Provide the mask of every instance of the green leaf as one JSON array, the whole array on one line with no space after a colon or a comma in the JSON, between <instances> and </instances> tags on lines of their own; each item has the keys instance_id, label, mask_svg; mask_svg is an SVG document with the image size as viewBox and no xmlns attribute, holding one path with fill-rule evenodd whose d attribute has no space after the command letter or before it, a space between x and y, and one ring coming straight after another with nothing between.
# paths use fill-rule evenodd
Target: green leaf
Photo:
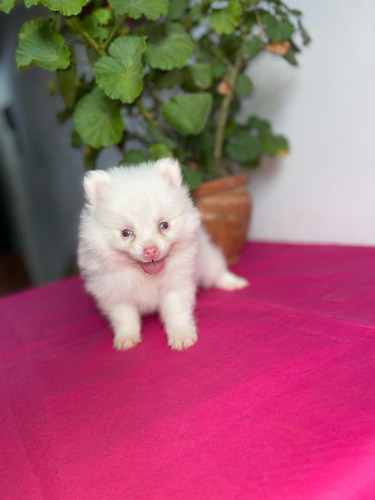
<instances>
[{"instance_id":1,"label":"green leaf","mask_svg":"<svg viewBox=\"0 0 375 500\"><path fill-rule=\"evenodd\" d=\"M214 78L219 78L226 72L226 68L223 64L219 63L216 63L212 68L212 73Z\"/></svg>"},{"instance_id":2,"label":"green leaf","mask_svg":"<svg viewBox=\"0 0 375 500\"><path fill-rule=\"evenodd\" d=\"M232 136L225 146L225 153L231 158L242 163L245 163L253 161L258 157L261 152L261 147L260 142L258 138L251 135L248 131L244 130L239 130L236 134Z\"/></svg>"},{"instance_id":3,"label":"green leaf","mask_svg":"<svg viewBox=\"0 0 375 500\"><path fill-rule=\"evenodd\" d=\"M88 34L94 38L104 40L108 37L109 29L105 27L112 21L114 15L112 10L109 10L104 8L100 8L95 10L84 18L82 23L83 27Z\"/></svg>"},{"instance_id":4,"label":"green leaf","mask_svg":"<svg viewBox=\"0 0 375 500\"><path fill-rule=\"evenodd\" d=\"M194 146L198 148L200 150L207 153L212 152L214 145L214 137L212 132L211 132L205 128L198 136L194 137Z\"/></svg>"},{"instance_id":5,"label":"green leaf","mask_svg":"<svg viewBox=\"0 0 375 500\"><path fill-rule=\"evenodd\" d=\"M82 142L82 140L79 134L74 130L71 135L71 146L75 148L79 148L81 146Z\"/></svg>"},{"instance_id":6,"label":"green leaf","mask_svg":"<svg viewBox=\"0 0 375 500\"><path fill-rule=\"evenodd\" d=\"M162 114L167 123L180 133L184 135L197 134L204 128L212 106L212 98L210 94L206 93L196 93L192 94L184 94L173 97L167 102L163 103L161 108Z\"/></svg>"},{"instance_id":7,"label":"green leaf","mask_svg":"<svg viewBox=\"0 0 375 500\"><path fill-rule=\"evenodd\" d=\"M237 133L239 129L239 125L232 119L228 120L228 121L224 131L224 139L229 138L233 136Z\"/></svg>"},{"instance_id":8,"label":"green leaf","mask_svg":"<svg viewBox=\"0 0 375 500\"><path fill-rule=\"evenodd\" d=\"M233 32L238 25L242 11L242 8L239 0L229 0L227 7L224 9L218 10L214 10L209 16L209 20L213 29L220 34L229 34Z\"/></svg>"},{"instance_id":9,"label":"green leaf","mask_svg":"<svg viewBox=\"0 0 375 500\"><path fill-rule=\"evenodd\" d=\"M183 177L189 188L191 190L197 189L202 182L202 175L200 171L198 170L188 170L185 165L181 165L181 169L183 174Z\"/></svg>"},{"instance_id":10,"label":"green leaf","mask_svg":"<svg viewBox=\"0 0 375 500\"><path fill-rule=\"evenodd\" d=\"M172 21L176 21L180 20L184 13L188 5L190 0L172 0L169 2L169 6L167 18Z\"/></svg>"},{"instance_id":11,"label":"green leaf","mask_svg":"<svg viewBox=\"0 0 375 500\"><path fill-rule=\"evenodd\" d=\"M248 120L247 124L249 128L255 129L261 134L270 131L270 125L268 121L264 120L262 120L254 116Z\"/></svg>"},{"instance_id":12,"label":"green leaf","mask_svg":"<svg viewBox=\"0 0 375 500\"><path fill-rule=\"evenodd\" d=\"M143 74L142 55L146 48L146 44L143 38L136 36L118 37L109 47L109 55L101 58L94 64L94 72L98 86L112 99L118 99L125 103L131 103L141 94L143 87Z\"/></svg>"},{"instance_id":13,"label":"green leaf","mask_svg":"<svg viewBox=\"0 0 375 500\"><path fill-rule=\"evenodd\" d=\"M73 110L71 109L64 109L64 110L57 113L56 116L59 123L59 124L63 124L72 116Z\"/></svg>"},{"instance_id":14,"label":"green leaf","mask_svg":"<svg viewBox=\"0 0 375 500\"><path fill-rule=\"evenodd\" d=\"M263 49L263 45L260 38L257 36L255 36L250 39L245 41L243 44L243 50L245 54L252 58L256 56Z\"/></svg>"},{"instance_id":15,"label":"green leaf","mask_svg":"<svg viewBox=\"0 0 375 500\"><path fill-rule=\"evenodd\" d=\"M34 65L38 65L49 70L64 69L69 65L69 50L64 44L64 40L56 31L53 21L43 18L38 17L24 23L19 33L19 41L16 53L16 62L19 70Z\"/></svg>"},{"instance_id":16,"label":"green leaf","mask_svg":"<svg viewBox=\"0 0 375 500\"><path fill-rule=\"evenodd\" d=\"M303 43L303 45L308 45L311 41L311 39L308 33L300 20L298 22L298 27L300 31Z\"/></svg>"},{"instance_id":17,"label":"green leaf","mask_svg":"<svg viewBox=\"0 0 375 500\"><path fill-rule=\"evenodd\" d=\"M92 13L95 17L98 23L102 25L108 25L112 20L114 16L113 11L105 8L99 8Z\"/></svg>"},{"instance_id":18,"label":"green leaf","mask_svg":"<svg viewBox=\"0 0 375 500\"><path fill-rule=\"evenodd\" d=\"M167 72L157 72L155 76L152 80L158 88L166 88L170 89L177 85L181 85L184 80L184 72L178 69L174 69Z\"/></svg>"},{"instance_id":19,"label":"green leaf","mask_svg":"<svg viewBox=\"0 0 375 500\"><path fill-rule=\"evenodd\" d=\"M265 28L266 33L272 42L277 42L289 40L294 31L294 27L292 23L286 19L279 21L273 16L271 14L267 14L262 17L262 21Z\"/></svg>"},{"instance_id":20,"label":"green leaf","mask_svg":"<svg viewBox=\"0 0 375 500\"><path fill-rule=\"evenodd\" d=\"M142 16L152 20L157 20L161 16L166 16L168 12L168 0L109 0L109 4L114 8L115 12L119 15L125 15L134 19L138 19Z\"/></svg>"},{"instance_id":21,"label":"green leaf","mask_svg":"<svg viewBox=\"0 0 375 500\"><path fill-rule=\"evenodd\" d=\"M118 143L121 139L124 128L120 110L117 104L109 99L105 95L99 88L95 87L96 88L78 101L73 117L74 124L77 131L85 143L95 148L112 145Z\"/></svg>"},{"instance_id":22,"label":"green leaf","mask_svg":"<svg viewBox=\"0 0 375 500\"><path fill-rule=\"evenodd\" d=\"M96 38L103 40L107 39L109 33L108 29L102 26L95 14L98 11L95 11L89 15L85 17L82 23L84 29L91 37ZM106 9L101 9L104 10Z\"/></svg>"},{"instance_id":23,"label":"green leaf","mask_svg":"<svg viewBox=\"0 0 375 500\"><path fill-rule=\"evenodd\" d=\"M241 102L239 97L234 93L234 96L230 104L229 109L229 114L228 112L229 118L235 117L234 116L240 111L241 107Z\"/></svg>"},{"instance_id":24,"label":"green leaf","mask_svg":"<svg viewBox=\"0 0 375 500\"><path fill-rule=\"evenodd\" d=\"M225 60L225 58L231 61L236 57L237 50L239 49L242 44L241 38L235 34L229 35L220 35L219 40L218 48L219 50L217 55L219 55L221 61ZM212 48L209 49L212 51Z\"/></svg>"},{"instance_id":25,"label":"green leaf","mask_svg":"<svg viewBox=\"0 0 375 500\"><path fill-rule=\"evenodd\" d=\"M56 74L57 78L58 87L65 104L68 109L72 109L76 101L78 93L78 82L76 76L76 67L74 63L71 63L67 69L61 70L57 70ZM71 48L71 55L74 59L74 55Z\"/></svg>"},{"instance_id":26,"label":"green leaf","mask_svg":"<svg viewBox=\"0 0 375 500\"><path fill-rule=\"evenodd\" d=\"M284 5L279 2L276 1L275 4L280 4L275 6L275 14L276 14L282 18L288 17L287 16L289 11L288 7L286 7L285 3Z\"/></svg>"},{"instance_id":27,"label":"green leaf","mask_svg":"<svg viewBox=\"0 0 375 500\"><path fill-rule=\"evenodd\" d=\"M149 135L152 140L159 143L163 143L168 149L172 150L176 148L176 142L168 137L167 135L158 128L156 127L150 127L149 131L148 132Z\"/></svg>"},{"instance_id":28,"label":"green leaf","mask_svg":"<svg viewBox=\"0 0 375 500\"><path fill-rule=\"evenodd\" d=\"M15 0L0 0L0 11L7 13L9 13L14 6L15 4Z\"/></svg>"},{"instance_id":29,"label":"green leaf","mask_svg":"<svg viewBox=\"0 0 375 500\"><path fill-rule=\"evenodd\" d=\"M201 89L205 89L209 88L212 84L213 78L212 72L211 65L207 63L197 63L188 67L188 72L191 80L193 84L197 87Z\"/></svg>"},{"instance_id":30,"label":"green leaf","mask_svg":"<svg viewBox=\"0 0 375 500\"><path fill-rule=\"evenodd\" d=\"M279 135L279 136L274 135L269 131L261 135L260 141L262 152L268 155L273 156L281 156L288 152L288 143L285 137Z\"/></svg>"},{"instance_id":31,"label":"green leaf","mask_svg":"<svg viewBox=\"0 0 375 500\"><path fill-rule=\"evenodd\" d=\"M290 64L294 66L298 66L298 62L295 56L296 52L291 46L287 53L283 56L285 60L287 60Z\"/></svg>"},{"instance_id":32,"label":"green leaf","mask_svg":"<svg viewBox=\"0 0 375 500\"><path fill-rule=\"evenodd\" d=\"M129 150L125 152L120 162L120 165L136 165L142 163L146 161L146 156L142 151L133 149L135 150Z\"/></svg>"},{"instance_id":33,"label":"green leaf","mask_svg":"<svg viewBox=\"0 0 375 500\"><path fill-rule=\"evenodd\" d=\"M191 18L195 20L202 20L207 17L208 11L210 7L211 1L212 0L202 0L198 2L192 2L193 4L191 7L190 12Z\"/></svg>"},{"instance_id":34,"label":"green leaf","mask_svg":"<svg viewBox=\"0 0 375 500\"><path fill-rule=\"evenodd\" d=\"M100 57L96 50L91 46L87 46L86 48L86 52L87 58L89 62L93 67L94 65Z\"/></svg>"},{"instance_id":35,"label":"green leaf","mask_svg":"<svg viewBox=\"0 0 375 500\"><path fill-rule=\"evenodd\" d=\"M53 96L56 94L57 90L57 86L55 80L52 78L51 77L48 81L48 94L49 96Z\"/></svg>"},{"instance_id":36,"label":"green leaf","mask_svg":"<svg viewBox=\"0 0 375 500\"><path fill-rule=\"evenodd\" d=\"M235 88L235 92L237 96L242 97L248 94L251 90L253 85L250 79L246 74L243 73L238 76L237 82Z\"/></svg>"},{"instance_id":37,"label":"green leaf","mask_svg":"<svg viewBox=\"0 0 375 500\"><path fill-rule=\"evenodd\" d=\"M184 67L188 59L192 56L193 50L193 41L189 35L182 26L175 24L170 23L166 24L153 26L147 41L147 49L145 55L146 62L153 68L165 70L170 70L174 68L180 68Z\"/></svg>"},{"instance_id":38,"label":"green leaf","mask_svg":"<svg viewBox=\"0 0 375 500\"><path fill-rule=\"evenodd\" d=\"M150 160L155 161L162 158L169 157L173 157L173 153L165 144L161 143L157 143L153 145L148 149L148 157Z\"/></svg>"},{"instance_id":39,"label":"green leaf","mask_svg":"<svg viewBox=\"0 0 375 500\"><path fill-rule=\"evenodd\" d=\"M84 5L88 3L89 0L41 0L41 3L51 10L60 12L62 15L67 16L76 15L80 13Z\"/></svg>"},{"instance_id":40,"label":"green leaf","mask_svg":"<svg viewBox=\"0 0 375 500\"><path fill-rule=\"evenodd\" d=\"M84 162L85 170L91 170L95 169L97 157L99 156L100 150L101 149L96 149L89 146L85 146L84 151Z\"/></svg>"}]
</instances>

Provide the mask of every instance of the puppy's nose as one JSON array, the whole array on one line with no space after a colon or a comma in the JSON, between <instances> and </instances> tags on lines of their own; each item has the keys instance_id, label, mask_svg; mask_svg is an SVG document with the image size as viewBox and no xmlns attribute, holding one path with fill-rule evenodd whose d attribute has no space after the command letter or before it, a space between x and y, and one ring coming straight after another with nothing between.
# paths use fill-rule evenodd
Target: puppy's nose
<instances>
[{"instance_id":1,"label":"puppy's nose","mask_svg":"<svg viewBox=\"0 0 375 500\"><path fill-rule=\"evenodd\" d=\"M154 260L158 260L157 259L159 255L159 251L157 247L155 246L152 246L144 248L143 253L144 257L148 259Z\"/></svg>"}]
</instances>

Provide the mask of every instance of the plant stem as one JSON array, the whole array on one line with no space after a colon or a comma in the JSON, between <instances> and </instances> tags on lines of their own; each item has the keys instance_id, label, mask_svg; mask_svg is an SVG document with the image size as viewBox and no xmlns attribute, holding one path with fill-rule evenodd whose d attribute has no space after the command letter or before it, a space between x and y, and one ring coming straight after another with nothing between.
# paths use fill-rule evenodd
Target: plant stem
<instances>
[{"instance_id":1,"label":"plant stem","mask_svg":"<svg viewBox=\"0 0 375 500\"><path fill-rule=\"evenodd\" d=\"M239 46L235 58L235 63L228 77L228 82L231 87L230 91L224 97L220 107L217 128L216 130L213 154L215 169L217 174L224 175L225 171L221 163L225 128L228 120L229 108L234 96L234 91L243 60L242 48Z\"/></svg>"},{"instance_id":2,"label":"plant stem","mask_svg":"<svg viewBox=\"0 0 375 500\"><path fill-rule=\"evenodd\" d=\"M155 121L153 120L152 115L149 111L146 110L140 98L138 98L135 102L140 114L141 114L146 121L151 127L155 127L156 125Z\"/></svg>"},{"instance_id":3,"label":"plant stem","mask_svg":"<svg viewBox=\"0 0 375 500\"><path fill-rule=\"evenodd\" d=\"M106 49L110 44L117 33L117 32L119 28L123 22L123 17L118 17L120 18L117 18L113 27L107 39L104 44L104 48Z\"/></svg>"},{"instance_id":4,"label":"plant stem","mask_svg":"<svg viewBox=\"0 0 375 500\"><path fill-rule=\"evenodd\" d=\"M91 36L83 27L81 22L79 18L75 17L65 18L65 22L68 27L75 33L80 34L97 53L101 56L106 56L107 54L105 50L99 46L95 40Z\"/></svg>"},{"instance_id":5,"label":"plant stem","mask_svg":"<svg viewBox=\"0 0 375 500\"><path fill-rule=\"evenodd\" d=\"M259 37L262 38L264 37L265 33L264 27L262 22L260 14L257 6L256 6L254 11L256 19L259 29Z\"/></svg>"},{"instance_id":6,"label":"plant stem","mask_svg":"<svg viewBox=\"0 0 375 500\"><path fill-rule=\"evenodd\" d=\"M106 50L102 49L90 35L82 28L82 31L80 31L81 34L86 40L94 49L101 57L106 56L107 56L107 54Z\"/></svg>"}]
</instances>

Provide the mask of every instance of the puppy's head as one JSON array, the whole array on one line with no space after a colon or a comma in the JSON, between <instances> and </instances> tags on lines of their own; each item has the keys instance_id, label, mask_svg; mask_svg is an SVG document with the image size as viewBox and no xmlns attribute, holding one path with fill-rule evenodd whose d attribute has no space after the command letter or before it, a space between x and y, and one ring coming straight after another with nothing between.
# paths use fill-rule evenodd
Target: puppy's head
<instances>
[{"instance_id":1,"label":"puppy's head","mask_svg":"<svg viewBox=\"0 0 375 500\"><path fill-rule=\"evenodd\" d=\"M85 175L84 185L87 202L87 214L95 226L95 231L100 232L100 241L117 256L126 257L127 262L137 264L147 273L153 275L160 274L164 267L166 258L177 249L186 246L195 236L199 226L199 213L193 205L187 189L183 184L180 167L177 161L172 159L163 159L153 163L145 163L138 166L112 168L107 171L92 171Z\"/></svg>"}]
</instances>

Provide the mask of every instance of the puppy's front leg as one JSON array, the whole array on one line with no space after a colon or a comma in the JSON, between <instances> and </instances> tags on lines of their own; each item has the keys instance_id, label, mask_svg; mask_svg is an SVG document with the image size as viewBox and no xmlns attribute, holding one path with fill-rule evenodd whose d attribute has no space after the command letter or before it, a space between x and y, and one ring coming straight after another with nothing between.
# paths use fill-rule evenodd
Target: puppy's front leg
<instances>
[{"instance_id":1,"label":"puppy's front leg","mask_svg":"<svg viewBox=\"0 0 375 500\"><path fill-rule=\"evenodd\" d=\"M114 335L113 347L117 350L124 350L132 348L141 341L141 320L137 308L129 304L119 304L107 310L107 315L110 321Z\"/></svg>"},{"instance_id":2,"label":"puppy's front leg","mask_svg":"<svg viewBox=\"0 0 375 500\"><path fill-rule=\"evenodd\" d=\"M197 333L193 314L193 310L195 303L195 286L185 288L172 290L165 293L162 299L160 310L161 318L164 324L168 340L168 344L172 349L181 350L185 349L193 345L197 340Z\"/></svg>"}]
</instances>

